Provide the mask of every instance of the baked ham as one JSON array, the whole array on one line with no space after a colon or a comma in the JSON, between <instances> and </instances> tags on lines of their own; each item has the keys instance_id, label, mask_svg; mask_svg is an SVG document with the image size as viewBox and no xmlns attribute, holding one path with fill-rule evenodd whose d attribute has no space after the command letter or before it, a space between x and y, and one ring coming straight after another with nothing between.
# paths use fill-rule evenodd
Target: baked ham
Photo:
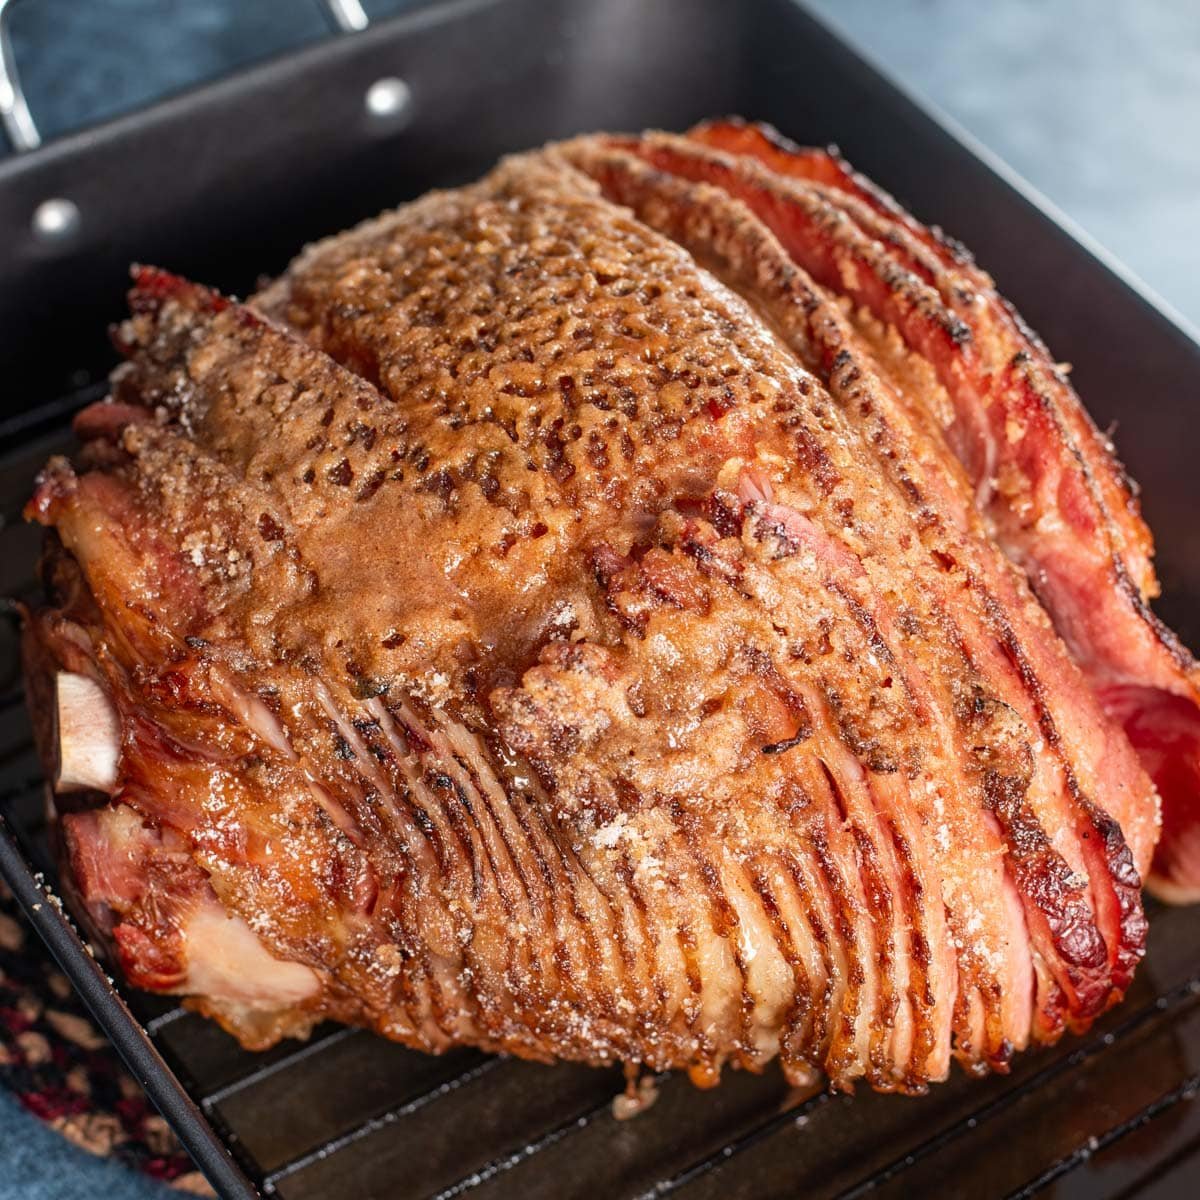
<instances>
[{"instance_id":1,"label":"baked ham","mask_svg":"<svg viewBox=\"0 0 1200 1200\"><path fill-rule=\"evenodd\" d=\"M48 464L27 512L49 529L43 567L49 601L27 621L27 669L76 904L135 985L183 994L249 1046L262 1047L332 1016L434 1053L461 1043L532 1058L684 1068L706 1085L729 1063L756 1070L777 1055L789 1080L918 1092L958 1060L971 1071L1004 1070L1015 1050L1083 1028L1124 994L1144 947L1143 878L1174 899L1198 894L1196 665L1152 615L1151 544L1130 487L1057 366L962 250L914 221L831 153L797 149L761 127L723 122L680 135L590 136L506 160L478 185L431 195L311 248L246 307L153 268L137 269L110 399L79 414L80 455Z\"/></svg>"}]
</instances>

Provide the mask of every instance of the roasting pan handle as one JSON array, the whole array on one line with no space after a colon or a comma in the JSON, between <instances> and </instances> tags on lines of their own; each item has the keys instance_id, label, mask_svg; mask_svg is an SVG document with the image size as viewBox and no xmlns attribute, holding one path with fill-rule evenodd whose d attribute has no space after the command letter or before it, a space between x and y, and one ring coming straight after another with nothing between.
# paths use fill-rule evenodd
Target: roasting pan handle
<instances>
[{"instance_id":1,"label":"roasting pan handle","mask_svg":"<svg viewBox=\"0 0 1200 1200\"><path fill-rule=\"evenodd\" d=\"M8 27L7 14L13 0L0 0L0 122L13 149L19 153L37 148L42 140L29 108L19 80Z\"/></svg>"},{"instance_id":2,"label":"roasting pan handle","mask_svg":"<svg viewBox=\"0 0 1200 1200\"><path fill-rule=\"evenodd\" d=\"M22 153L38 148L43 140L29 107L20 82L6 16L16 0L0 0L0 120L8 140L16 153ZM335 29L343 33L360 32L369 26L369 18L360 0L321 0L321 4Z\"/></svg>"},{"instance_id":3,"label":"roasting pan handle","mask_svg":"<svg viewBox=\"0 0 1200 1200\"><path fill-rule=\"evenodd\" d=\"M369 18L362 5L361 0L321 0L323 6L337 29L345 34L365 30L369 24Z\"/></svg>"}]
</instances>

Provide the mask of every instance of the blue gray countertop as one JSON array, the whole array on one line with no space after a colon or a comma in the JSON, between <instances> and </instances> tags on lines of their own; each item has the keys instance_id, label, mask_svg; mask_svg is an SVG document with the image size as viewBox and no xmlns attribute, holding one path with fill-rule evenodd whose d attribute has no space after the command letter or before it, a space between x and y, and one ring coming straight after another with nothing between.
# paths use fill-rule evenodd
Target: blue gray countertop
<instances>
[{"instance_id":1,"label":"blue gray countertop","mask_svg":"<svg viewBox=\"0 0 1200 1200\"><path fill-rule=\"evenodd\" d=\"M1193 228L1200 213L1200 7L1181 0L1001 0L984 6L956 0L811 0L811 5L904 84L938 106L1016 169L1192 322L1200 325L1200 241ZM109 0L24 0L12 10L13 41L34 112L48 136L142 104L156 95L221 74L230 67L326 35L327 27L315 0ZM69 1147L0 1095L0 1197L66 1197L103 1194L114 1200L163 1194L157 1188ZM375 16L406 7L405 0L370 0L366 8Z\"/></svg>"}]
</instances>

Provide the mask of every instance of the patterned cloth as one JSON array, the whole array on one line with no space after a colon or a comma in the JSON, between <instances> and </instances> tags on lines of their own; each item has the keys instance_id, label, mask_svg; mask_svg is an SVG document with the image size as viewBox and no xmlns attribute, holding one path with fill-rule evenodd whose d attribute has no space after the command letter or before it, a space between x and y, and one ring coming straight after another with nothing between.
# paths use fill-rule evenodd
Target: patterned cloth
<instances>
[{"instance_id":1,"label":"patterned cloth","mask_svg":"<svg viewBox=\"0 0 1200 1200\"><path fill-rule=\"evenodd\" d=\"M26 925L14 900L0 884L0 1081L28 1110L81 1149L115 1159L190 1193L210 1194L207 1184L179 1145L163 1118L153 1109L138 1084L125 1071L111 1046L89 1019L69 983L53 963L37 936Z\"/></svg>"}]
</instances>

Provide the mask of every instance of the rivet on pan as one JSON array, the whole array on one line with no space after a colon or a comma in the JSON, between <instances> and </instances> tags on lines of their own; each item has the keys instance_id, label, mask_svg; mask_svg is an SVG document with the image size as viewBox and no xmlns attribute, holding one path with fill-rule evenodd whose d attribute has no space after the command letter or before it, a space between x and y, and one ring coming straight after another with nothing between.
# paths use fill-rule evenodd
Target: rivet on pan
<instances>
[{"instance_id":1,"label":"rivet on pan","mask_svg":"<svg viewBox=\"0 0 1200 1200\"><path fill-rule=\"evenodd\" d=\"M411 89L402 79L395 77L384 77L375 81L367 90L365 97L365 106L370 115L379 119L393 119L405 112L411 103Z\"/></svg>"},{"instance_id":2,"label":"rivet on pan","mask_svg":"<svg viewBox=\"0 0 1200 1200\"><path fill-rule=\"evenodd\" d=\"M35 209L31 223L33 233L39 240L47 242L61 242L73 236L81 228L82 218L79 208L73 201L63 198L52 198L43 202Z\"/></svg>"}]
</instances>

